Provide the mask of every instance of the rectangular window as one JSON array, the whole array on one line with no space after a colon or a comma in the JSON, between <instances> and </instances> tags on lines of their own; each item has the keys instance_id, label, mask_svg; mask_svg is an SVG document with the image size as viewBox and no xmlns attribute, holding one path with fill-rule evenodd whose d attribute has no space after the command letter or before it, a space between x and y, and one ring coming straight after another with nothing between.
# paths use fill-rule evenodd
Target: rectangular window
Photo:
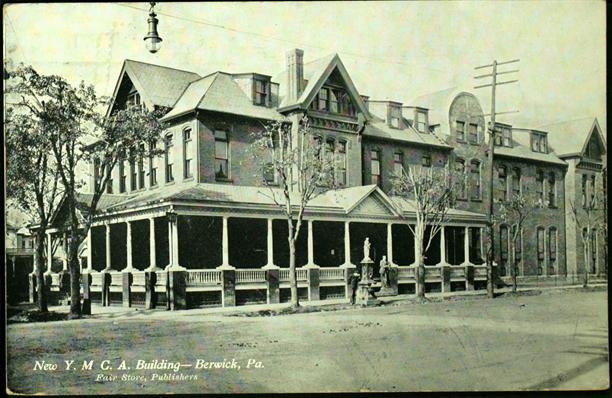
<instances>
[{"instance_id":1,"label":"rectangular window","mask_svg":"<svg viewBox=\"0 0 612 398\"><path fill-rule=\"evenodd\" d=\"M512 191L513 195L515 198L521 195L521 172L519 168L513 168L512 181Z\"/></svg>"},{"instance_id":2,"label":"rectangular window","mask_svg":"<svg viewBox=\"0 0 612 398\"><path fill-rule=\"evenodd\" d=\"M500 229L500 269L503 275L505 275L508 268L508 260L509 246L508 248L509 237L508 226L501 226Z\"/></svg>"},{"instance_id":3,"label":"rectangular window","mask_svg":"<svg viewBox=\"0 0 612 398\"><path fill-rule=\"evenodd\" d=\"M507 147L511 147L511 129L509 128L504 128L503 130L502 128L502 133L503 145Z\"/></svg>"},{"instance_id":4,"label":"rectangular window","mask_svg":"<svg viewBox=\"0 0 612 398\"><path fill-rule=\"evenodd\" d=\"M480 163L477 161L471 161L471 182L470 186L471 192L471 200L481 200L481 184L480 167Z\"/></svg>"},{"instance_id":5,"label":"rectangular window","mask_svg":"<svg viewBox=\"0 0 612 398\"><path fill-rule=\"evenodd\" d=\"M153 153L157 145L156 141L152 141L150 147L151 148L151 152L149 156L149 168L150 186L152 187L157 185L157 168L155 163L155 159Z\"/></svg>"},{"instance_id":6,"label":"rectangular window","mask_svg":"<svg viewBox=\"0 0 612 398\"><path fill-rule=\"evenodd\" d=\"M337 162L336 167L336 175L337 183L341 186L346 186L347 182L347 162L346 149L347 143L343 141L339 141L337 147L337 151L336 158Z\"/></svg>"},{"instance_id":7,"label":"rectangular window","mask_svg":"<svg viewBox=\"0 0 612 398\"><path fill-rule=\"evenodd\" d=\"M501 132L496 130L494 134L494 145L497 146L502 146L503 144L503 137Z\"/></svg>"},{"instance_id":8,"label":"rectangular window","mask_svg":"<svg viewBox=\"0 0 612 398\"><path fill-rule=\"evenodd\" d=\"M544 265L545 255L545 232L543 228L537 228L537 253L538 273L542 275Z\"/></svg>"},{"instance_id":9,"label":"rectangular window","mask_svg":"<svg viewBox=\"0 0 612 398\"><path fill-rule=\"evenodd\" d=\"M556 187L555 174L551 172L549 175L548 182L548 203L549 207L555 207L556 205Z\"/></svg>"},{"instance_id":10,"label":"rectangular window","mask_svg":"<svg viewBox=\"0 0 612 398\"><path fill-rule=\"evenodd\" d=\"M594 175L591 175L590 193L589 206L593 208L594 208L596 204L596 175L592 174Z\"/></svg>"},{"instance_id":11,"label":"rectangular window","mask_svg":"<svg viewBox=\"0 0 612 398\"><path fill-rule=\"evenodd\" d=\"M326 88L322 88L319 92L318 97L318 110L323 111L328 111L328 98L329 96L328 91L330 91Z\"/></svg>"},{"instance_id":12,"label":"rectangular window","mask_svg":"<svg viewBox=\"0 0 612 398\"><path fill-rule=\"evenodd\" d=\"M133 160L130 160L130 187L131 191L135 191L137 188L137 175L135 159L131 159Z\"/></svg>"},{"instance_id":13,"label":"rectangular window","mask_svg":"<svg viewBox=\"0 0 612 398\"><path fill-rule=\"evenodd\" d=\"M395 152L397 153L394 153L394 174L397 176L401 176L403 173L403 154L399 152Z\"/></svg>"},{"instance_id":14,"label":"rectangular window","mask_svg":"<svg viewBox=\"0 0 612 398\"><path fill-rule=\"evenodd\" d=\"M470 227L469 230L470 235L469 244L469 256L472 263L481 263L483 259L481 249L481 232L480 228Z\"/></svg>"},{"instance_id":15,"label":"rectangular window","mask_svg":"<svg viewBox=\"0 0 612 398\"><path fill-rule=\"evenodd\" d=\"M551 270L553 274L555 269L556 264L557 254L557 229L553 227L549 229L548 243L549 247L549 265Z\"/></svg>"},{"instance_id":16,"label":"rectangular window","mask_svg":"<svg viewBox=\"0 0 612 398\"><path fill-rule=\"evenodd\" d=\"M465 122L461 121L456 121L456 128L455 126L456 133L456 137L457 141L465 141Z\"/></svg>"},{"instance_id":17,"label":"rectangular window","mask_svg":"<svg viewBox=\"0 0 612 398\"><path fill-rule=\"evenodd\" d=\"M540 138L540 149L542 153L548 153L547 148L547 140L545 135L541 135Z\"/></svg>"},{"instance_id":18,"label":"rectangular window","mask_svg":"<svg viewBox=\"0 0 612 398\"><path fill-rule=\"evenodd\" d=\"M426 117L427 119L426 113L420 111L416 111L416 126L418 131L422 133L426 133L427 125Z\"/></svg>"},{"instance_id":19,"label":"rectangular window","mask_svg":"<svg viewBox=\"0 0 612 398\"><path fill-rule=\"evenodd\" d=\"M455 167L456 177L458 185L458 199L466 199L465 172L465 161L462 159L456 159L455 163Z\"/></svg>"},{"instance_id":20,"label":"rectangular window","mask_svg":"<svg viewBox=\"0 0 612 398\"><path fill-rule=\"evenodd\" d=\"M514 248L514 259L515 265L519 265L522 260L522 230L519 230L514 243L513 242ZM515 224L513 227L513 232L516 231L517 226Z\"/></svg>"},{"instance_id":21,"label":"rectangular window","mask_svg":"<svg viewBox=\"0 0 612 398\"><path fill-rule=\"evenodd\" d=\"M537 170L536 175L536 192L538 200L543 204L544 202L544 174L542 170Z\"/></svg>"},{"instance_id":22,"label":"rectangular window","mask_svg":"<svg viewBox=\"0 0 612 398\"><path fill-rule=\"evenodd\" d=\"M142 106L140 94L138 92L134 92L136 93L129 94L127 98L127 107L128 109L136 107L136 108L140 108Z\"/></svg>"},{"instance_id":23,"label":"rectangular window","mask_svg":"<svg viewBox=\"0 0 612 398\"><path fill-rule=\"evenodd\" d=\"M113 180L112 178L108 178L106 188L106 193L108 194L112 194L113 192Z\"/></svg>"},{"instance_id":24,"label":"rectangular window","mask_svg":"<svg viewBox=\"0 0 612 398\"><path fill-rule=\"evenodd\" d=\"M587 208L587 187L588 177L586 174L582 174L581 192L582 204L583 208Z\"/></svg>"},{"instance_id":25,"label":"rectangular window","mask_svg":"<svg viewBox=\"0 0 612 398\"><path fill-rule=\"evenodd\" d=\"M497 192L496 199L502 201L507 200L507 183L506 166L498 166L497 170L498 174L498 180L496 192Z\"/></svg>"},{"instance_id":26,"label":"rectangular window","mask_svg":"<svg viewBox=\"0 0 612 398\"><path fill-rule=\"evenodd\" d=\"M542 134L531 133L531 139L532 151L542 153L547 153L547 140L546 135Z\"/></svg>"},{"instance_id":27,"label":"rectangular window","mask_svg":"<svg viewBox=\"0 0 612 398\"><path fill-rule=\"evenodd\" d=\"M167 134L165 138L165 154L164 152L165 163L166 177L165 179L167 183L174 181L173 170L173 163L171 150L173 145L173 138L172 134Z\"/></svg>"},{"instance_id":28,"label":"rectangular window","mask_svg":"<svg viewBox=\"0 0 612 398\"><path fill-rule=\"evenodd\" d=\"M184 177L185 179L193 177L192 168L192 144L191 129L188 128L183 131L183 161Z\"/></svg>"},{"instance_id":29,"label":"rectangular window","mask_svg":"<svg viewBox=\"0 0 612 398\"><path fill-rule=\"evenodd\" d=\"M425 167L431 167L431 155L429 154L423 154L422 159L422 166Z\"/></svg>"},{"instance_id":30,"label":"rectangular window","mask_svg":"<svg viewBox=\"0 0 612 398\"><path fill-rule=\"evenodd\" d=\"M371 157L371 183L376 185L381 186L382 181L381 180L380 153L380 152L376 150L372 150L370 153Z\"/></svg>"},{"instance_id":31,"label":"rectangular window","mask_svg":"<svg viewBox=\"0 0 612 398\"><path fill-rule=\"evenodd\" d=\"M339 109L339 113L344 114L350 116L354 116L355 113L353 104L349 96L346 92L342 91L337 91L336 95L337 97Z\"/></svg>"},{"instance_id":32,"label":"rectangular window","mask_svg":"<svg viewBox=\"0 0 612 398\"><path fill-rule=\"evenodd\" d=\"M119 185L119 192L122 193L126 192L126 179L125 168L125 164L124 160L120 160L119 163L119 178L120 176Z\"/></svg>"},{"instance_id":33,"label":"rectangular window","mask_svg":"<svg viewBox=\"0 0 612 398\"><path fill-rule=\"evenodd\" d=\"M215 130L214 136L215 138L215 177L218 179L229 179L229 146L228 135L226 131L220 130Z\"/></svg>"},{"instance_id":34,"label":"rectangular window","mask_svg":"<svg viewBox=\"0 0 612 398\"><path fill-rule=\"evenodd\" d=\"M267 93L267 85L265 81L257 79L254 79L254 103L257 105L266 105Z\"/></svg>"},{"instance_id":35,"label":"rectangular window","mask_svg":"<svg viewBox=\"0 0 612 398\"><path fill-rule=\"evenodd\" d=\"M399 129L399 117L393 116L391 116L390 121L390 126L394 128Z\"/></svg>"},{"instance_id":36,"label":"rectangular window","mask_svg":"<svg viewBox=\"0 0 612 398\"><path fill-rule=\"evenodd\" d=\"M469 132L468 130L469 138L469 143L472 144L478 144L478 126L479 125L470 123L469 126Z\"/></svg>"},{"instance_id":37,"label":"rectangular window","mask_svg":"<svg viewBox=\"0 0 612 398\"><path fill-rule=\"evenodd\" d=\"M334 113L340 113L340 110L339 97L342 93L337 90L329 90L329 112Z\"/></svg>"}]
</instances>

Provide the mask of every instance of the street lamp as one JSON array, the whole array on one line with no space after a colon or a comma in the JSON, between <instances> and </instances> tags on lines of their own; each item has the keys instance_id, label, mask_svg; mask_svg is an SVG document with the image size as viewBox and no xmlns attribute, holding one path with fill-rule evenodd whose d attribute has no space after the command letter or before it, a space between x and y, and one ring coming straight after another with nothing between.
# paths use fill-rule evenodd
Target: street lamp
<instances>
[{"instance_id":1,"label":"street lamp","mask_svg":"<svg viewBox=\"0 0 612 398\"><path fill-rule=\"evenodd\" d=\"M154 11L155 2L151 2L150 5L149 16L148 20L149 30L148 34L144 38L148 51L152 53L156 53L160 49L162 40L159 36L157 30L158 20Z\"/></svg>"}]
</instances>

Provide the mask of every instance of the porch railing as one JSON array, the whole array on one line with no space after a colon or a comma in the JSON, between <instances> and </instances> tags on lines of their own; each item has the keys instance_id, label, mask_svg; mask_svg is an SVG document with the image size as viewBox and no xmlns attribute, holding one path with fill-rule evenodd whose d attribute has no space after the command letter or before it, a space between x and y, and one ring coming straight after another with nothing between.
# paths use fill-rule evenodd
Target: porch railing
<instances>
[{"instance_id":1,"label":"porch railing","mask_svg":"<svg viewBox=\"0 0 612 398\"><path fill-rule=\"evenodd\" d=\"M343 280L344 278L344 269L332 268L320 268L320 279L323 280Z\"/></svg>"},{"instance_id":2,"label":"porch railing","mask_svg":"<svg viewBox=\"0 0 612 398\"><path fill-rule=\"evenodd\" d=\"M133 279L132 280L132 285L139 286L145 286L145 272L139 271L135 272L133 272L132 275Z\"/></svg>"},{"instance_id":3,"label":"porch railing","mask_svg":"<svg viewBox=\"0 0 612 398\"><path fill-rule=\"evenodd\" d=\"M465 267L461 266L451 266L450 276L451 280L456 281L454 280L459 280L463 281L465 278Z\"/></svg>"},{"instance_id":4,"label":"porch railing","mask_svg":"<svg viewBox=\"0 0 612 398\"><path fill-rule=\"evenodd\" d=\"M99 272L96 272L91 274L92 280L91 284L94 286L102 286L102 280L103 274Z\"/></svg>"},{"instance_id":5,"label":"porch railing","mask_svg":"<svg viewBox=\"0 0 612 398\"><path fill-rule=\"evenodd\" d=\"M212 269L214 270L188 270L187 275L186 281L188 286L213 285L220 284L221 281L220 274L221 271Z\"/></svg>"},{"instance_id":6,"label":"porch railing","mask_svg":"<svg viewBox=\"0 0 612 398\"><path fill-rule=\"evenodd\" d=\"M236 269L236 284L242 283L261 282L266 282L266 271L258 269Z\"/></svg>"},{"instance_id":7,"label":"porch railing","mask_svg":"<svg viewBox=\"0 0 612 398\"><path fill-rule=\"evenodd\" d=\"M279 271L279 281L284 282L289 282L290 278L290 276L289 278L290 273L288 268L281 268ZM298 268L296 270L296 277L297 281L306 281L307 279L307 270Z\"/></svg>"},{"instance_id":8,"label":"porch railing","mask_svg":"<svg viewBox=\"0 0 612 398\"><path fill-rule=\"evenodd\" d=\"M487 274L487 272L486 265L477 265L479 266L474 266L474 279L483 280L483 279L486 280Z\"/></svg>"}]
</instances>

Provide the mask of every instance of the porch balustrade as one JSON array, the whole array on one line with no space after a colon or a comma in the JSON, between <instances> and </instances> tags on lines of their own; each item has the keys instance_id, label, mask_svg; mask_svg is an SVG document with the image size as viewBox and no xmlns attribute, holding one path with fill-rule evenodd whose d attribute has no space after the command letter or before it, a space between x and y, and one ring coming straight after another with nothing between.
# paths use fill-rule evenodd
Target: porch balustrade
<instances>
[{"instance_id":1,"label":"porch balustrade","mask_svg":"<svg viewBox=\"0 0 612 398\"><path fill-rule=\"evenodd\" d=\"M136 271L132 273L132 285L135 286L145 286L145 272L143 271Z\"/></svg>"},{"instance_id":2,"label":"porch balustrade","mask_svg":"<svg viewBox=\"0 0 612 398\"><path fill-rule=\"evenodd\" d=\"M320 279L323 280L343 280L344 278L344 269L338 268L321 268L320 271Z\"/></svg>"},{"instance_id":3,"label":"porch balustrade","mask_svg":"<svg viewBox=\"0 0 612 398\"><path fill-rule=\"evenodd\" d=\"M279 271L279 281L282 282L289 282L290 280L290 273L288 268L281 268ZM296 268L296 278L298 282L307 280L307 270L298 268L297 270Z\"/></svg>"},{"instance_id":4,"label":"porch balustrade","mask_svg":"<svg viewBox=\"0 0 612 398\"><path fill-rule=\"evenodd\" d=\"M465 266L451 266L450 269L450 277L451 281L455 282L458 281L464 281L466 276L465 270Z\"/></svg>"},{"instance_id":5,"label":"porch balustrade","mask_svg":"<svg viewBox=\"0 0 612 398\"><path fill-rule=\"evenodd\" d=\"M221 272L217 270L188 270L186 280L188 287L193 286L212 285L216 285L220 284L221 280Z\"/></svg>"},{"instance_id":6,"label":"porch balustrade","mask_svg":"<svg viewBox=\"0 0 612 398\"><path fill-rule=\"evenodd\" d=\"M487 276L487 272L486 265L478 265L474 266L474 279L477 280L486 280Z\"/></svg>"},{"instance_id":7,"label":"porch balustrade","mask_svg":"<svg viewBox=\"0 0 612 398\"><path fill-rule=\"evenodd\" d=\"M242 283L263 282L267 281L266 280L266 271L258 269L236 269L236 284Z\"/></svg>"}]
</instances>

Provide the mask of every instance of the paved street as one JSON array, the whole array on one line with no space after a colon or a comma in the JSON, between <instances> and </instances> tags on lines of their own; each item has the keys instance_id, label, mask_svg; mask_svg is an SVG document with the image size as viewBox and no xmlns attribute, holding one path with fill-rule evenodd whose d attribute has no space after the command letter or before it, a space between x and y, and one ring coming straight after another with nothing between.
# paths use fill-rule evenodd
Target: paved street
<instances>
[{"instance_id":1,"label":"paved street","mask_svg":"<svg viewBox=\"0 0 612 398\"><path fill-rule=\"evenodd\" d=\"M608 384L607 291L547 290L539 295L491 299L474 298L458 301L420 304L396 304L379 308L357 309L271 317L245 317L183 312L176 315L164 312L150 315L135 312L113 315L100 319L31 324L8 325L9 386L14 392L58 394L252 392L472 390L557 389L607 388ZM167 370L136 369L140 360L150 364L155 358L159 367L168 362L181 362L184 366L177 371ZM215 369L212 362L223 362L231 368ZM83 369L83 362L94 360L92 370ZM44 365L58 364L58 370L44 370ZM72 370L65 370L64 360L73 361ZM113 370L100 370L106 359ZM213 367L196 369L199 358L201 366Z\"/></svg>"}]
</instances>

